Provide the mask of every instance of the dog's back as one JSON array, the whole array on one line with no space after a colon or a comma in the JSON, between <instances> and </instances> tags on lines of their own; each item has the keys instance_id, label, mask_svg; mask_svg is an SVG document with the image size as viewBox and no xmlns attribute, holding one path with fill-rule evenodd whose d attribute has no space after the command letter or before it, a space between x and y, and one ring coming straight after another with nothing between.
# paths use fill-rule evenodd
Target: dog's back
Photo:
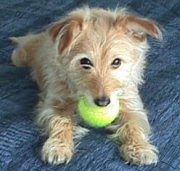
<instances>
[{"instance_id":1,"label":"dog's back","mask_svg":"<svg viewBox=\"0 0 180 171\"><path fill-rule=\"evenodd\" d=\"M12 59L12 63L18 67L26 67L31 68L32 73L32 77L37 83L40 89L42 90L44 86L45 82L45 77L48 77L47 65L48 65L48 69L51 69L51 62L56 55L56 50L54 50L53 42L49 35L49 33L45 31L38 34L29 34L25 36L19 37L11 37L10 40L17 45L13 52L11 58Z\"/></svg>"}]
</instances>

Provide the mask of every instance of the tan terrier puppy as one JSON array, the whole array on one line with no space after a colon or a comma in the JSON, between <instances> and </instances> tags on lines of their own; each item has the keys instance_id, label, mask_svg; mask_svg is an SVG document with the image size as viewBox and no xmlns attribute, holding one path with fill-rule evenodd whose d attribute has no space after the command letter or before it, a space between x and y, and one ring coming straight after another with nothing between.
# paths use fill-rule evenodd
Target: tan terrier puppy
<instances>
[{"instance_id":1,"label":"tan terrier puppy","mask_svg":"<svg viewBox=\"0 0 180 171\"><path fill-rule=\"evenodd\" d=\"M53 164L58 164L70 161L73 155L75 146L74 143L74 138L81 136L85 133L85 129L81 128L76 121L77 109L77 103L82 95L88 99L89 103L93 103L99 106L106 106L112 103L119 101L121 106L123 106L120 117L117 122L118 126L114 132L112 137L120 142L119 149L123 158L128 162L139 165L157 163L158 158L157 156L158 150L149 141L150 128L146 111L143 106L138 90L138 86L143 83L143 71L145 67L146 54L149 49L147 38L147 34L160 40L162 36L161 31L155 22L145 18L135 16L129 13L124 9L118 9L114 11L95 8L90 9L89 7L75 10L62 19L53 24L44 32L11 39L18 44L12 55L12 60L15 65L22 67L26 66L32 68L32 77L37 83L40 89L40 98L38 106L38 110L37 123L41 126L48 137L42 148L42 159Z\"/></svg>"}]
</instances>

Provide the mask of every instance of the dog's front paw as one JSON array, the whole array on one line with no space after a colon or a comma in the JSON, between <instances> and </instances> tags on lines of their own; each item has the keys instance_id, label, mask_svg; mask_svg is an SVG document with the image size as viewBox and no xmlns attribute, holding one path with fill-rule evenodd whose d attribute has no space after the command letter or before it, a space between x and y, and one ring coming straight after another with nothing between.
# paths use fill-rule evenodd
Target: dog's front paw
<instances>
[{"instance_id":1,"label":"dog's front paw","mask_svg":"<svg viewBox=\"0 0 180 171\"><path fill-rule=\"evenodd\" d=\"M68 163L71 159L73 154L74 148L72 144L66 143L63 142L58 139L50 138L45 142L45 144L44 144L41 152L42 154L42 159L46 162L56 165L64 163Z\"/></svg>"},{"instance_id":2,"label":"dog's front paw","mask_svg":"<svg viewBox=\"0 0 180 171\"><path fill-rule=\"evenodd\" d=\"M139 165L145 165L156 164L158 161L158 155L157 157L158 151L155 146L152 145L147 142L146 143L138 144L124 144L120 147L120 151L123 158L129 163Z\"/></svg>"}]
</instances>

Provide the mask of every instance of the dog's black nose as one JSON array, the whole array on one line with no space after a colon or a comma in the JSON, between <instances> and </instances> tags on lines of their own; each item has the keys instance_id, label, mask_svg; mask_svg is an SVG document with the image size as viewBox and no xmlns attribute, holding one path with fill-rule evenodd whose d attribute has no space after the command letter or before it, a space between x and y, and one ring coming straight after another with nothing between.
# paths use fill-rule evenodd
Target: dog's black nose
<instances>
[{"instance_id":1,"label":"dog's black nose","mask_svg":"<svg viewBox=\"0 0 180 171\"><path fill-rule=\"evenodd\" d=\"M106 96L101 96L103 97L96 98L94 101L94 103L98 106L102 107L107 106L110 102L110 98Z\"/></svg>"}]
</instances>

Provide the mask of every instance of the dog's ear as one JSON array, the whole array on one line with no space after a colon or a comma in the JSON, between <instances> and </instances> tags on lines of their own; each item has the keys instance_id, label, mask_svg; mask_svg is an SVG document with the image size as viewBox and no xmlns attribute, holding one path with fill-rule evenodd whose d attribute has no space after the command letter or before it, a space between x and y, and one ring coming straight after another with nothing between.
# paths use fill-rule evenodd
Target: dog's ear
<instances>
[{"instance_id":1,"label":"dog's ear","mask_svg":"<svg viewBox=\"0 0 180 171\"><path fill-rule=\"evenodd\" d=\"M73 16L75 17L65 19L65 20L57 22L52 25L49 30L49 33L52 38L53 41L58 41L58 50L60 54L67 52L70 48L74 40L79 36L81 32L85 27L85 23L83 17L79 16Z\"/></svg>"},{"instance_id":2,"label":"dog's ear","mask_svg":"<svg viewBox=\"0 0 180 171\"><path fill-rule=\"evenodd\" d=\"M157 23L151 20L139 17L128 15L130 16L126 16L119 18L117 18L116 23L118 26L119 27L123 28L127 34L140 41L146 40L145 39L147 35L149 35L157 39L162 39L162 33Z\"/></svg>"}]
</instances>

